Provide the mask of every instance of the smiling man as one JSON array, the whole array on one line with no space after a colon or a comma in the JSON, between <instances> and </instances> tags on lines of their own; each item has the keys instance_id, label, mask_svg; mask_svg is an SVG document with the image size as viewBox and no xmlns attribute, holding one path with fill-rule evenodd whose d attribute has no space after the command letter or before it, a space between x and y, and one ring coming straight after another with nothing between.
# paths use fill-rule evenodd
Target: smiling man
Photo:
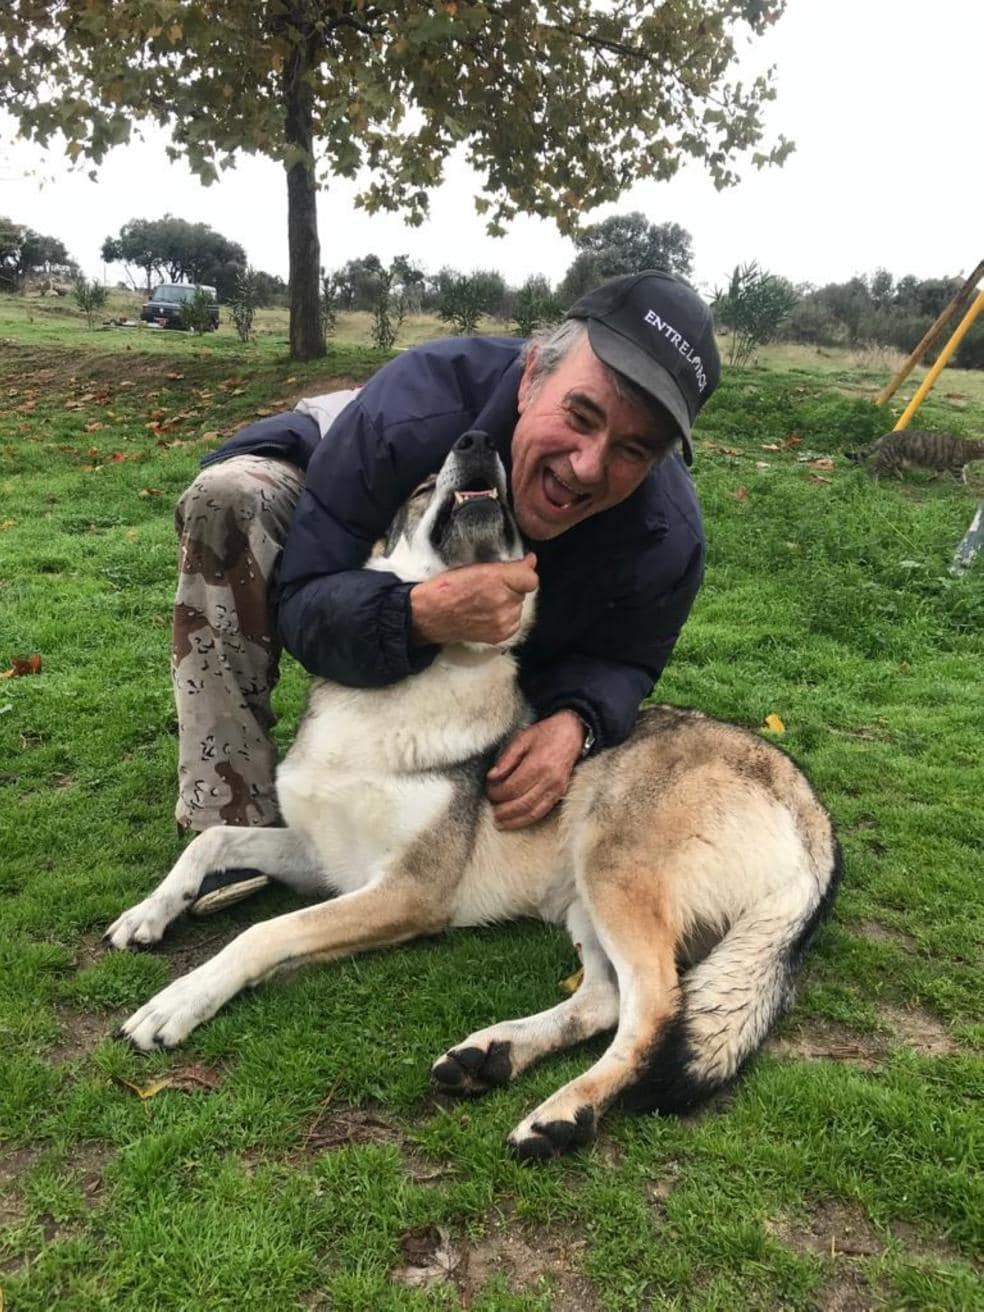
<instances>
[{"instance_id":1,"label":"smiling man","mask_svg":"<svg viewBox=\"0 0 984 1312\"><path fill-rule=\"evenodd\" d=\"M521 681L537 719L505 746L487 779L498 825L513 829L537 821L559 801L581 756L622 741L668 659L700 585L705 551L699 509L686 465L692 461L691 423L717 383L720 369L709 310L687 284L662 271L647 271L613 280L577 301L559 328L527 344L513 338L467 338L424 343L389 362L340 410L333 396L302 401L294 411L251 425L203 462L206 467L179 503L177 521L182 543L173 664L180 742L178 823L191 831L217 824L276 824L271 698L281 644L310 672L361 688L386 685L425 669L442 643L466 640L497 643L516 631L524 595L539 586L536 626L520 651ZM468 429L490 434L506 468L515 514L530 551L522 562L468 566L412 586L362 565L414 487L440 466L452 445ZM257 885L256 872L228 872L202 893L200 911L233 900Z\"/></svg>"}]
</instances>

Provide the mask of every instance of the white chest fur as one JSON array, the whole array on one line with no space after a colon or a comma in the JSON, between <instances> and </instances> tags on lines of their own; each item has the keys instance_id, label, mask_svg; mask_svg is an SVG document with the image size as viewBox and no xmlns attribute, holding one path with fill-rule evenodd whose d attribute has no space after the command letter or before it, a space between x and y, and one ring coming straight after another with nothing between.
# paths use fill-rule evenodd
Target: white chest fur
<instances>
[{"instance_id":1,"label":"white chest fur","mask_svg":"<svg viewBox=\"0 0 984 1312\"><path fill-rule=\"evenodd\" d=\"M350 689L326 681L315 684L296 739L278 773L278 793L285 822L307 834L317 846L333 884L342 891L350 891L373 879L417 837L441 821L450 804L455 786L448 772L508 737L526 718L527 711L516 688L513 657L502 653L451 648L443 650L427 670L384 689Z\"/></svg>"}]
</instances>

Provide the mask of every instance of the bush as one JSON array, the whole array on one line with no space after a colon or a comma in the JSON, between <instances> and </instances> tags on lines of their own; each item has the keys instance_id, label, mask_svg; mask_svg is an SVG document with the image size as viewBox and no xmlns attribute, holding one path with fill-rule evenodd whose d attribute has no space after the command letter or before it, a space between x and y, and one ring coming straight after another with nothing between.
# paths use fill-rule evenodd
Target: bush
<instances>
[{"instance_id":1,"label":"bush","mask_svg":"<svg viewBox=\"0 0 984 1312\"><path fill-rule=\"evenodd\" d=\"M340 298L340 288L338 276L334 274L325 274L322 270L320 306L320 315L323 334L327 341L334 335L337 325L337 314Z\"/></svg>"},{"instance_id":2,"label":"bush","mask_svg":"<svg viewBox=\"0 0 984 1312\"><path fill-rule=\"evenodd\" d=\"M984 324L979 319L967 333L960 345L954 358L954 362L958 367L968 369L984 369Z\"/></svg>"},{"instance_id":3,"label":"bush","mask_svg":"<svg viewBox=\"0 0 984 1312\"><path fill-rule=\"evenodd\" d=\"M253 322L256 309L260 306L262 299L262 276L250 266L236 274L233 285L233 294L230 303L230 310L239 340L244 344L253 339Z\"/></svg>"},{"instance_id":4,"label":"bush","mask_svg":"<svg viewBox=\"0 0 984 1312\"><path fill-rule=\"evenodd\" d=\"M512 303L512 317L516 326L516 333L523 337L530 337L538 330L559 317L559 309L548 282L543 276L535 275L530 277L514 295Z\"/></svg>"},{"instance_id":5,"label":"bush","mask_svg":"<svg viewBox=\"0 0 984 1312\"><path fill-rule=\"evenodd\" d=\"M195 290L194 296L182 305L180 317L180 326L186 330L190 330L199 333L206 333L212 329L213 303L208 293L200 287Z\"/></svg>"},{"instance_id":6,"label":"bush","mask_svg":"<svg viewBox=\"0 0 984 1312\"><path fill-rule=\"evenodd\" d=\"M742 366L748 363L756 347L766 344L776 338L797 301L797 293L787 280L760 269L756 261L742 266L735 266L727 292L716 292L714 303L715 314L720 325L732 332L729 354L729 365Z\"/></svg>"},{"instance_id":7,"label":"bush","mask_svg":"<svg viewBox=\"0 0 984 1312\"><path fill-rule=\"evenodd\" d=\"M394 294L392 289L396 274L395 268L380 271L376 276L372 302L373 321L370 331L372 342L378 349L389 350L393 347L407 312L407 302L404 293Z\"/></svg>"},{"instance_id":8,"label":"bush","mask_svg":"<svg viewBox=\"0 0 984 1312\"><path fill-rule=\"evenodd\" d=\"M94 326L94 320L97 313L105 306L108 296L108 289L94 279L91 283L86 280L84 276L79 276L74 283L73 291L75 302L85 315L90 331Z\"/></svg>"},{"instance_id":9,"label":"bush","mask_svg":"<svg viewBox=\"0 0 984 1312\"><path fill-rule=\"evenodd\" d=\"M438 318L452 328L457 336L466 336L475 334L480 318L490 310L487 298L488 288L476 276L443 271L439 276L437 304L436 309Z\"/></svg>"}]
</instances>

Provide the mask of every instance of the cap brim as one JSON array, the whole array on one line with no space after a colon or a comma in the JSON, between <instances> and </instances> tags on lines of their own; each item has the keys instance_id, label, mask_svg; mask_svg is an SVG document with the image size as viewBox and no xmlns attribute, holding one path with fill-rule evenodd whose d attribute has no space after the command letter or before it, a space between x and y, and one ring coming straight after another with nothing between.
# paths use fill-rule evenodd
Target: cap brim
<instances>
[{"instance_id":1,"label":"cap brim","mask_svg":"<svg viewBox=\"0 0 984 1312\"><path fill-rule=\"evenodd\" d=\"M677 426L682 443L684 460L690 466L693 461L690 417L681 389L671 374L634 343L606 325L595 319L587 319L587 325L590 344L596 356L604 363L626 377L663 407Z\"/></svg>"}]
</instances>

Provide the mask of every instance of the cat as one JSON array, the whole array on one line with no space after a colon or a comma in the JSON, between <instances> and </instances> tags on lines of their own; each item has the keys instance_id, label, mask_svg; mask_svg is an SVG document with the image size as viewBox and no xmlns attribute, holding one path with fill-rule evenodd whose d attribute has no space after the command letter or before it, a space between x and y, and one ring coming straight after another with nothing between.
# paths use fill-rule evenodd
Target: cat
<instances>
[{"instance_id":1,"label":"cat","mask_svg":"<svg viewBox=\"0 0 984 1312\"><path fill-rule=\"evenodd\" d=\"M935 471L939 474L947 471L960 481L966 483L966 466L975 461L984 459L984 443L946 433L907 429L886 433L869 445L854 452L845 453L848 459L865 464L870 475L874 478L890 474L900 475L902 470L913 467Z\"/></svg>"}]
</instances>

